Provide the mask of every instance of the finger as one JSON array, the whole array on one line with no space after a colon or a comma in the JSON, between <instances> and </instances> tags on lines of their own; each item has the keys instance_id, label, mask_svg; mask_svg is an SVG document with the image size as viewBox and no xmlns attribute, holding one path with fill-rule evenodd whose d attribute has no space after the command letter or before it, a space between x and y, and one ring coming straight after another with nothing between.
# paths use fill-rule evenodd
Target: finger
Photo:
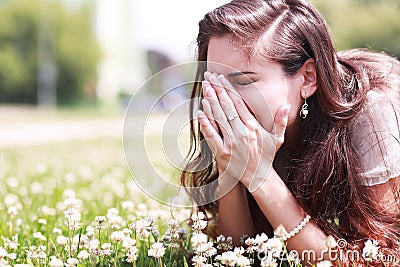
<instances>
[{"instance_id":1,"label":"finger","mask_svg":"<svg viewBox=\"0 0 400 267\"><path fill-rule=\"evenodd\" d=\"M274 119L275 128L273 129L272 134L274 135L278 142L278 144L282 144L284 140L284 137L288 122L288 118L291 107L291 105L283 105L277 112Z\"/></svg>"},{"instance_id":2,"label":"finger","mask_svg":"<svg viewBox=\"0 0 400 267\"><path fill-rule=\"evenodd\" d=\"M211 107L207 99L203 97L202 102L203 112L206 114L210 121L210 122L217 132L220 133L220 130L213 114L212 111ZM204 80L202 83L203 91L203 95L205 95L205 88L208 86L210 86L210 84L208 81Z\"/></svg>"},{"instance_id":3,"label":"finger","mask_svg":"<svg viewBox=\"0 0 400 267\"><path fill-rule=\"evenodd\" d=\"M208 77L216 92L221 106L229 122L232 126L234 128L236 128L243 124L242 123L240 119L240 117L230 97L222 84L222 82L218 79L216 75L212 74L207 76Z\"/></svg>"},{"instance_id":4,"label":"finger","mask_svg":"<svg viewBox=\"0 0 400 267\"><path fill-rule=\"evenodd\" d=\"M212 112L211 106L210 105L207 99L202 99L202 101L203 111L208 118L211 124L217 133L220 133L220 130Z\"/></svg>"},{"instance_id":5,"label":"finger","mask_svg":"<svg viewBox=\"0 0 400 267\"><path fill-rule=\"evenodd\" d=\"M231 126L228 122L225 114L219 103L216 93L213 88L214 87L208 86L205 90L205 95L207 99L210 104L214 117L222 133L224 142L228 144L231 144L230 139L232 136L232 130Z\"/></svg>"},{"instance_id":6,"label":"finger","mask_svg":"<svg viewBox=\"0 0 400 267\"><path fill-rule=\"evenodd\" d=\"M219 77L227 93L231 99L235 107L235 108L244 124L247 125L251 122L255 123L256 119L251 113L248 107L240 95L234 90L232 85L231 84L223 75L219 75Z\"/></svg>"},{"instance_id":7,"label":"finger","mask_svg":"<svg viewBox=\"0 0 400 267\"><path fill-rule=\"evenodd\" d=\"M220 136L215 130L213 126L211 124L208 118L204 112L200 110L197 113L198 120L200 124L200 130L204 137L213 154L216 155L217 151L221 151L223 147L223 142Z\"/></svg>"}]
</instances>

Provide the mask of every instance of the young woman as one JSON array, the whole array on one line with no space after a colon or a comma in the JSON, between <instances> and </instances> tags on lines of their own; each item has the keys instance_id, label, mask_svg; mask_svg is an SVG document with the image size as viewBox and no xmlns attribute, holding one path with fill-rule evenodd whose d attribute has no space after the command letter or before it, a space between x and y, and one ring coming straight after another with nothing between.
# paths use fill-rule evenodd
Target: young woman
<instances>
[{"instance_id":1,"label":"young woman","mask_svg":"<svg viewBox=\"0 0 400 267\"><path fill-rule=\"evenodd\" d=\"M335 51L326 23L316 9L306 0L235 0L210 12L200 21L197 41L199 62L196 81L191 96L193 100L203 98L198 108L193 101L191 117L198 117L199 124L192 120L190 164L182 176L182 183L191 193L201 209L206 211L215 222L215 233L232 236L237 245L241 236L264 232L272 236L276 226L283 225L288 231L297 228L287 239L288 248L300 252L313 249L318 256L326 246L325 241L329 234L348 243L342 250L361 250L367 239L377 239L381 251L399 259L400 232L399 221L400 149L400 61L385 54L359 49L340 52ZM350 259L342 258L342 266L353 266ZM218 185L205 190L196 190L217 181ZM211 159L212 163L206 168L197 168ZM371 264L380 265L383 261L375 261ZM215 195L219 196L219 200L213 201Z\"/></svg>"}]
</instances>

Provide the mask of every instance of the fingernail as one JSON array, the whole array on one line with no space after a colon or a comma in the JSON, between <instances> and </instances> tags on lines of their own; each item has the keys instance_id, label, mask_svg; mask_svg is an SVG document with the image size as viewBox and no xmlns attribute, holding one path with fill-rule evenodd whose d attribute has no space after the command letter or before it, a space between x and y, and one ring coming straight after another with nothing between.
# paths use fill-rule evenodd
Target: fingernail
<instances>
[{"instance_id":1,"label":"fingernail","mask_svg":"<svg viewBox=\"0 0 400 267\"><path fill-rule=\"evenodd\" d=\"M289 113L291 108L291 104L289 104L285 106L284 109L284 114L286 117Z\"/></svg>"},{"instance_id":2,"label":"fingernail","mask_svg":"<svg viewBox=\"0 0 400 267\"><path fill-rule=\"evenodd\" d=\"M219 76L218 74L218 78L222 80L222 79L226 79L225 78L223 74L220 74Z\"/></svg>"},{"instance_id":3,"label":"fingernail","mask_svg":"<svg viewBox=\"0 0 400 267\"><path fill-rule=\"evenodd\" d=\"M210 86L207 86L205 90L206 95L210 97L214 97L215 95L214 89Z\"/></svg>"},{"instance_id":4,"label":"fingernail","mask_svg":"<svg viewBox=\"0 0 400 267\"><path fill-rule=\"evenodd\" d=\"M197 113L197 117L200 118L206 118L206 117L205 113L201 110L198 110Z\"/></svg>"},{"instance_id":5,"label":"fingernail","mask_svg":"<svg viewBox=\"0 0 400 267\"><path fill-rule=\"evenodd\" d=\"M206 79L206 76L210 76L211 74L211 72L207 71L204 72L204 76Z\"/></svg>"},{"instance_id":6,"label":"fingernail","mask_svg":"<svg viewBox=\"0 0 400 267\"><path fill-rule=\"evenodd\" d=\"M209 81L204 80L202 81L202 85L205 89L205 87L210 86L210 85Z\"/></svg>"}]
</instances>

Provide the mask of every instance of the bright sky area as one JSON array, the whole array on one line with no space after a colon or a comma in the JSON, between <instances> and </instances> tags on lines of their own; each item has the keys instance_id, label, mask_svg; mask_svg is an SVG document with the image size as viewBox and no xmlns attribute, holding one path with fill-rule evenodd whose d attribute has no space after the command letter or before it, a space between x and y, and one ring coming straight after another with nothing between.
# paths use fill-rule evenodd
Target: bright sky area
<instances>
[{"instance_id":1,"label":"bright sky area","mask_svg":"<svg viewBox=\"0 0 400 267\"><path fill-rule=\"evenodd\" d=\"M230 1L227 0L170 0L166 1L160 0L135 0L132 5L135 24L140 26L134 28L134 39L142 45L147 47L156 48L168 53L180 61L193 59L194 51L193 44L197 35L198 27L198 21L209 11Z\"/></svg>"}]
</instances>

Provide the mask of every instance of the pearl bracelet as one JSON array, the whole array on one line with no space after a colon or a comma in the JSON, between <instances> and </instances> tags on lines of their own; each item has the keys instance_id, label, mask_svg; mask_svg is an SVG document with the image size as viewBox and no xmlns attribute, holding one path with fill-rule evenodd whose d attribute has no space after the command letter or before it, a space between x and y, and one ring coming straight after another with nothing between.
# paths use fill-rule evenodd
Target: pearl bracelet
<instances>
[{"instance_id":1,"label":"pearl bracelet","mask_svg":"<svg viewBox=\"0 0 400 267\"><path fill-rule=\"evenodd\" d=\"M310 221L311 217L310 215L306 215L306 216L293 230L288 233L287 233L280 238L284 241L286 241L294 236L303 229L304 226Z\"/></svg>"}]
</instances>

